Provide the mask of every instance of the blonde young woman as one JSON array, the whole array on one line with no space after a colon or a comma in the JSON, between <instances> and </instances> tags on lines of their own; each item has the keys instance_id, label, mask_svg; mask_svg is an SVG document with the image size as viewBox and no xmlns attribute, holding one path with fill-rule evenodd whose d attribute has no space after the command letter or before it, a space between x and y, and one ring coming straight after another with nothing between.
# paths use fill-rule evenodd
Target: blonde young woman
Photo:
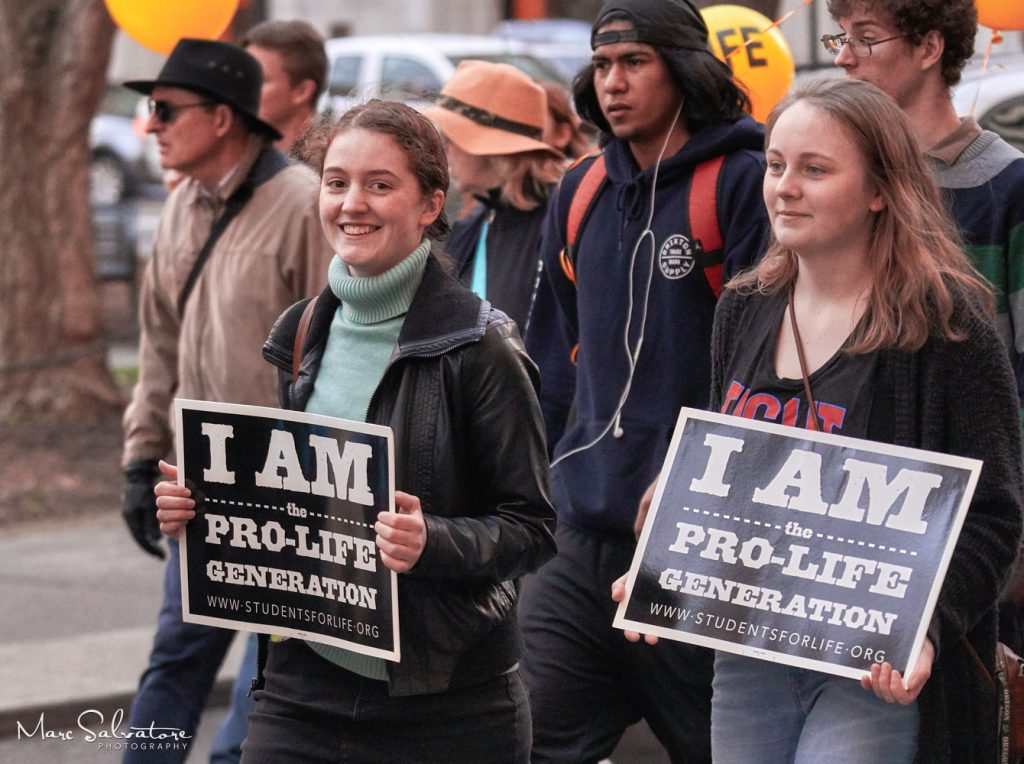
<instances>
[{"instance_id":1,"label":"blonde young woman","mask_svg":"<svg viewBox=\"0 0 1024 764\"><path fill-rule=\"evenodd\" d=\"M560 151L571 160L576 160L595 150L597 141L596 130L593 126L585 125L572 108L567 91L559 84L550 80L537 81L545 92L548 107L543 136L544 142Z\"/></svg>"},{"instance_id":2,"label":"blonde young woman","mask_svg":"<svg viewBox=\"0 0 1024 764\"><path fill-rule=\"evenodd\" d=\"M735 763L832 762L996 762L997 705L971 649L991 673L996 643L997 601L1021 537L1022 478L1016 390L1011 370L992 322L992 294L966 260L905 114L875 87L855 79L804 84L776 107L767 123L764 193L774 238L760 265L729 283L715 314L711 410L764 420L766 407L745 406L725 393L732 384L800 404L795 426L811 426L796 343L802 341L815 407L843 413L821 422L822 429L851 436L976 458L985 463L940 593L924 648L905 678L888 663L875 664L861 682L722 652L716 655L712 717L712 741L714 760ZM622 599L622 580L613 587L613 598Z\"/></svg>"},{"instance_id":3,"label":"blonde young woman","mask_svg":"<svg viewBox=\"0 0 1024 764\"><path fill-rule=\"evenodd\" d=\"M548 113L547 97L543 88L513 66L480 61L463 61L444 87L436 103L425 111L443 133L453 182L461 192L474 198L477 204L466 217L455 224L445 252L455 261L458 275L472 290L508 314L525 331L538 271L538 243L550 190L561 177L567 163L563 153L542 140Z\"/></svg>"}]
</instances>

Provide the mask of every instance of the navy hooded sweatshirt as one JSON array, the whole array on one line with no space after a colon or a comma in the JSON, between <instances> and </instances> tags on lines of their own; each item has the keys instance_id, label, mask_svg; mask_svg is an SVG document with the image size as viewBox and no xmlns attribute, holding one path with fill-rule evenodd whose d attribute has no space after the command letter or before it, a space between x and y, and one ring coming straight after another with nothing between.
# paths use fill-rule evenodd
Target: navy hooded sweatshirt
<instances>
[{"instance_id":1,"label":"navy hooded sweatshirt","mask_svg":"<svg viewBox=\"0 0 1024 764\"><path fill-rule=\"evenodd\" d=\"M566 220L574 192L593 158L568 171L548 209L541 248L544 274L531 316L528 349L541 370L541 400L554 459L594 440L609 424L628 385L628 394L620 414L619 425L587 449L558 462L552 470L552 488L560 524L592 530L630 533L641 495L659 471L681 406L704 409L709 401L711 332L716 299L702 270L697 264L681 275L676 252L693 240L687 204L694 167L717 156L726 156L717 183L717 216L723 240L725 280L756 261L767 246L769 225L761 190L764 172L763 127L746 116L738 121L708 126L692 136L676 154L663 160L658 168L650 236L645 236L631 265L631 255L648 222L655 166L640 171L625 141L614 138L604 149L609 182L601 190L579 235L575 264L576 286L566 276L558 258L566 243ZM642 330L643 341L630 383L630 352L635 349ZM567 360L578 342L574 366Z\"/></svg>"}]
</instances>

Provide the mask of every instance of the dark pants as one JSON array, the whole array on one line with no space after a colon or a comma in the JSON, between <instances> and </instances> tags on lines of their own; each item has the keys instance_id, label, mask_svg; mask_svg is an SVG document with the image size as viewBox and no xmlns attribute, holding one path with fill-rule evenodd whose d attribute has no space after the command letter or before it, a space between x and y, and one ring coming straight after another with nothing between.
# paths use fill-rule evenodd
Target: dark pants
<instances>
[{"instance_id":1,"label":"dark pants","mask_svg":"<svg viewBox=\"0 0 1024 764\"><path fill-rule=\"evenodd\" d=\"M256 692L256 707L249 720L249 734L243 746L243 764L306 764L346 762L457 762L525 764L529 761L531 731L529 703L517 670L473 685L436 694L390 697L387 682L367 679L339 667L316 654L301 640L292 639L270 645L264 690Z\"/></svg>"},{"instance_id":2,"label":"dark pants","mask_svg":"<svg viewBox=\"0 0 1024 764\"><path fill-rule=\"evenodd\" d=\"M675 762L710 762L710 711L713 651L663 639L655 646L626 641L622 631L611 626L617 604L610 599L611 583L630 568L634 547L631 536L604 535L561 526L556 535L559 555L524 582L520 605L520 623L527 649L521 668L530 694L534 729L533 762L596 762L610 755L627 727L643 718Z\"/></svg>"},{"instance_id":3,"label":"dark pants","mask_svg":"<svg viewBox=\"0 0 1024 764\"><path fill-rule=\"evenodd\" d=\"M152 749L142 746L126 749L123 760L127 764L158 762L168 764L183 762L191 751L191 743L217 674L236 632L220 628L182 622L179 554L177 542L170 541L164 584L164 596L148 667L143 674L129 714L127 725L143 728L155 727L181 730L191 737L174 744ZM242 723L235 725L227 734L219 737L213 753L222 757L217 761L238 761L226 751L238 748L245 735L244 709L240 709ZM252 675L256 672L251 667L240 672L239 681L248 684L247 674ZM218 754L219 747L226 750Z\"/></svg>"},{"instance_id":4,"label":"dark pants","mask_svg":"<svg viewBox=\"0 0 1024 764\"><path fill-rule=\"evenodd\" d=\"M258 637L257 633L241 634L246 641L246 649L233 685L229 708L213 740L210 753L210 764L238 764L241 756L241 747L247 733L248 725L247 719L254 706L254 701L250 694L250 687L258 672L258 657L257 653Z\"/></svg>"}]
</instances>

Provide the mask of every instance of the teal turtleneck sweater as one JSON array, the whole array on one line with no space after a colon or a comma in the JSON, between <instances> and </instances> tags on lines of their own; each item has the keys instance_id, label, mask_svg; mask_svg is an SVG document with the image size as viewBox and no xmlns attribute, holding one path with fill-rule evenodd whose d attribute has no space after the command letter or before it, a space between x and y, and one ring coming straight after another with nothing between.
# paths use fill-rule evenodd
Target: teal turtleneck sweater
<instances>
[{"instance_id":1,"label":"teal turtleneck sweater","mask_svg":"<svg viewBox=\"0 0 1024 764\"><path fill-rule=\"evenodd\" d=\"M359 278L351 276L343 262L336 256L329 265L328 279L330 287L341 303L333 318L314 388L306 407L307 412L327 415L364 422L370 401L396 345L398 336L413 297L420 284L430 250L429 240L423 239L419 246L407 257L387 271L375 277ZM372 679L387 681L386 662L381 659L318 643L306 642L315 652L339 666Z\"/></svg>"}]
</instances>

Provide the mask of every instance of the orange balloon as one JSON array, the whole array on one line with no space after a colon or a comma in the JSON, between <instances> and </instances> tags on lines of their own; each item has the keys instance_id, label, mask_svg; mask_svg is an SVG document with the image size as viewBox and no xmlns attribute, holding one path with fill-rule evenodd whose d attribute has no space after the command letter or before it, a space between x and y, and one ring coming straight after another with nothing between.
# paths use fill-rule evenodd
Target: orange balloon
<instances>
[{"instance_id":1,"label":"orange balloon","mask_svg":"<svg viewBox=\"0 0 1024 764\"><path fill-rule=\"evenodd\" d=\"M729 65L735 77L746 89L751 100L752 116L760 122L764 122L777 102L787 93L794 79L795 67L789 46L778 27L768 28L772 22L760 13L745 7L734 5L715 5L700 10L709 31L709 39L714 55Z\"/></svg>"},{"instance_id":2,"label":"orange balloon","mask_svg":"<svg viewBox=\"0 0 1024 764\"><path fill-rule=\"evenodd\" d=\"M105 0L109 13L118 27L143 46L158 53L169 54L180 39L185 37L207 39L216 39L226 30L238 7L239 0Z\"/></svg>"},{"instance_id":3,"label":"orange balloon","mask_svg":"<svg viewBox=\"0 0 1024 764\"><path fill-rule=\"evenodd\" d=\"M976 0L976 5L979 24L1003 31L1009 31L1024 30L1024 3L1020 0Z\"/></svg>"}]
</instances>

